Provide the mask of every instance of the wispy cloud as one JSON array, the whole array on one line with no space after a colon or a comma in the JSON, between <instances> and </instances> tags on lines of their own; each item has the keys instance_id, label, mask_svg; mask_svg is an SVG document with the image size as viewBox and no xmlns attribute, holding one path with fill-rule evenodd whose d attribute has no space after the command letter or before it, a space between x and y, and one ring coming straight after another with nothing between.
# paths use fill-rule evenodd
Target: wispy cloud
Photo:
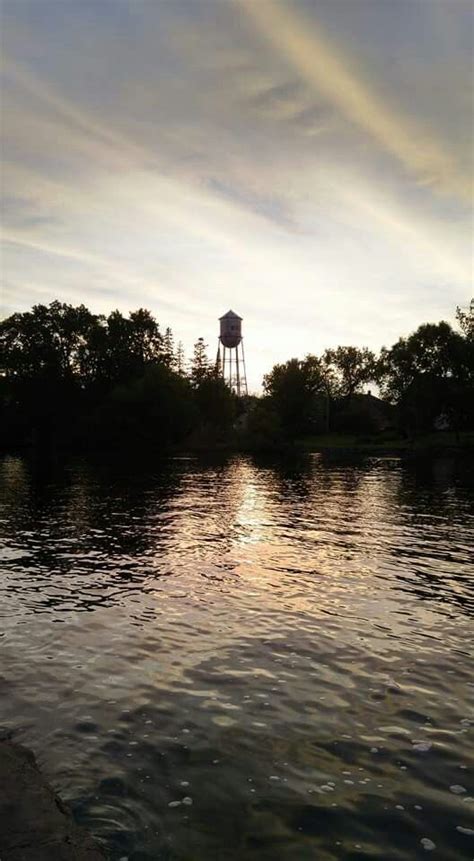
<instances>
[{"instance_id":1,"label":"wispy cloud","mask_svg":"<svg viewBox=\"0 0 474 861\"><path fill-rule=\"evenodd\" d=\"M464 102L456 83L467 71L459 54L459 24L432 27L431 4L422 4L419 12L436 42L413 60L395 33L394 45L419 85L404 101L402 68L389 72L382 49L367 62L365 42L357 35L354 8L364 10L365 0L316 4L236 0L232 3L190 2L59 4L43 0L40 16L35 0L5 0L8 58L3 65L3 306L8 311L57 297L86 303L98 311L147 305L185 341L188 351L201 333L212 347L216 338L216 317L230 305L244 315L250 376L254 388L273 362L342 341L380 346L426 318L452 314L455 304L469 297L471 217L465 159L459 157L458 129L466 130ZM430 78L453 100L439 104L435 135L425 96ZM381 37L369 14L367 27L375 45ZM382 25L389 13L387 3L377 7ZM348 52L347 29L355 36Z\"/></svg>"},{"instance_id":2,"label":"wispy cloud","mask_svg":"<svg viewBox=\"0 0 474 861\"><path fill-rule=\"evenodd\" d=\"M56 123L72 127L76 132L93 140L95 148L110 160L120 156L124 159L141 162L149 160L153 153L131 140L114 128L97 121L90 112L78 107L69 100L61 96L53 86L49 85L36 75L32 74L25 65L13 61L4 55L2 61L2 70L8 79L21 88L25 90L43 105L43 109L47 108L56 115Z\"/></svg>"},{"instance_id":3,"label":"wispy cloud","mask_svg":"<svg viewBox=\"0 0 474 861\"><path fill-rule=\"evenodd\" d=\"M316 94L324 95L345 117L358 125L389 153L394 156L419 179L431 178L443 189L456 194L470 201L472 197L472 180L459 174L453 159L422 125L384 102L373 83L366 80L353 68L314 20L308 26L297 4L288 5L284 0L238 0L265 38L269 40L277 51L282 52L301 77Z\"/></svg>"}]
</instances>

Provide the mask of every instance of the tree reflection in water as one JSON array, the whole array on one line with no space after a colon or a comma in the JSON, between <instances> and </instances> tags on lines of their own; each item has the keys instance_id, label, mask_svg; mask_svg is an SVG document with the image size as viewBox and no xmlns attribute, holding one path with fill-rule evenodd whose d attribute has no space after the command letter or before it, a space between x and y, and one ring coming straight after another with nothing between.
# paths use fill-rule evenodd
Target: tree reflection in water
<instances>
[{"instance_id":1,"label":"tree reflection in water","mask_svg":"<svg viewBox=\"0 0 474 861\"><path fill-rule=\"evenodd\" d=\"M337 459L309 455L293 460L178 458L151 463L77 460L38 467L20 458L6 457L0 465L1 507L0 511L2 672L1 723L34 748L48 776L116 858L334 859L358 856L411 859L424 852L420 839L432 839L444 859L470 858L467 835L456 827L469 828L465 796L474 795L469 769L473 764L469 702L474 692L471 675L474 596L472 464L454 459L406 462L388 458ZM463 784L467 792L456 796L448 787Z\"/></svg>"}]
</instances>

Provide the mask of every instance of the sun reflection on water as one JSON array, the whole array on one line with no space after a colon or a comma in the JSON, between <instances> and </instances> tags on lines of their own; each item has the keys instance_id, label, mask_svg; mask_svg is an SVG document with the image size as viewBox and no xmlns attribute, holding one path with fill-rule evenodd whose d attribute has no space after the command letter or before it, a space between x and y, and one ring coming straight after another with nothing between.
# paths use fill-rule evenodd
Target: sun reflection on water
<instances>
[{"instance_id":1,"label":"sun reflection on water","mask_svg":"<svg viewBox=\"0 0 474 861\"><path fill-rule=\"evenodd\" d=\"M193 858L334 859L350 857L357 842L370 857L414 859L424 836L432 837L446 861L465 857L466 805L448 787L468 784L474 764L469 738L474 690L468 669L473 644L474 582L469 549L473 536L472 471L454 462L421 465L381 459L335 462L313 457L277 463L238 457L220 462L175 459L133 470L84 461L39 471L20 458L0 462L0 515L2 658L0 721L36 750L48 775L117 859ZM185 795L193 798L193 806L168 807Z\"/></svg>"}]
</instances>

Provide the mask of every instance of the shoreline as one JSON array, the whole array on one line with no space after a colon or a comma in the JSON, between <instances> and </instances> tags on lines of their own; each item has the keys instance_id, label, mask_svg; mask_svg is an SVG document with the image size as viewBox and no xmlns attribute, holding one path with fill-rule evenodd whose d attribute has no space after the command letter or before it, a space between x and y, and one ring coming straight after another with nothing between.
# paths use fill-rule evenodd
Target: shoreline
<instances>
[{"instance_id":1,"label":"shoreline","mask_svg":"<svg viewBox=\"0 0 474 861\"><path fill-rule=\"evenodd\" d=\"M418 437L412 440L402 439L391 439L381 440L341 434L333 434L309 437L286 442L269 442L265 445L255 445L250 441L229 440L199 444L185 444L161 448L150 446L140 447L136 450L132 447L110 449L52 444L41 447L33 445L0 447L0 457L11 456L43 457L70 456L111 457L118 456L122 458L125 452L128 459L156 456L166 458L179 456L246 455L283 457L306 454L352 455L356 454L416 457L465 454L474 454L474 432L462 432L457 440L454 433L450 432L444 435L432 434Z\"/></svg>"},{"instance_id":2,"label":"shoreline","mask_svg":"<svg viewBox=\"0 0 474 861\"><path fill-rule=\"evenodd\" d=\"M45 780L30 749L8 740L0 740L0 858L4 861L105 861L106 856L87 831L76 823L70 809Z\"/></svg>"}]
</instances>

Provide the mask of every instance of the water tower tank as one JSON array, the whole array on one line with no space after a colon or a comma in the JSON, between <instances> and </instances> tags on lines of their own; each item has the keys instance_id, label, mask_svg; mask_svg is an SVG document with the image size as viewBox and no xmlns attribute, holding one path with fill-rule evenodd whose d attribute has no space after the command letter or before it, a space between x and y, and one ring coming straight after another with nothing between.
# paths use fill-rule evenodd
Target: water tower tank
<instances>
[{"instance_id":1,"label":"water tower tank","mask_svg":"<svg viewBox=\"0 0 474 861\"><path fill-rule=\"evenodd\" d=\"M220 318L220 340L224 347L229 348L235 348L241 343L242 337L242 318L231 310Z\"/></svg>"}]
</instances>

